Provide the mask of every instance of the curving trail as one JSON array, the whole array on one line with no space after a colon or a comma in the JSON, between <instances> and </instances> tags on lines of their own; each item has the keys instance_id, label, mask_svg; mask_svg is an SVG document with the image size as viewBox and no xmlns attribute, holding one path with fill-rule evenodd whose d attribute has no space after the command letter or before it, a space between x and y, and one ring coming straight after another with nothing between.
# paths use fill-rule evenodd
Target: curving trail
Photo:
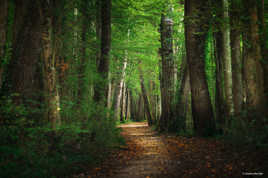
<instances>
[{"instance_id":1,"label":"curving trail","mask_svg":"<svg viewBox=\"0 0 268 178\"><path fill-rule=\"evenodd\" d=\"M114 152L100 167L90 170L87 175L83 174L77 177L86 177L91 178L95 177L102 178L171 178L184 178L213 177L217 178L226 177L237 177L235 178L243 177L243 172L257 172L267 174L262 171L265 166L264 159L260 159L259 154L264 154L261 152L256 153L252 152L250 157L247 152L235 151L229 146L213 139L195 138L190 138L167 135L160 135L150 129L146 123L142 122L143 123L137 123L125 124L120 126L123 130L122 134L126 140L127 146L121 147L119 151ZM262 178L266 176L258 176Z\"/></svg>"}]
</instances>

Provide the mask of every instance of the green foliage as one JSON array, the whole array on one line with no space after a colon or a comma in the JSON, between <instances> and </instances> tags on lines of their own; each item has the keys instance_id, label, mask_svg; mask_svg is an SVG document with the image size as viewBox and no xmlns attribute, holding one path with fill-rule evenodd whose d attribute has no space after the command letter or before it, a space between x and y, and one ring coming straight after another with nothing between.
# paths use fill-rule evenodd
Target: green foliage
<instances>
[{"instance_id":1,"label":"green foliage","mask_svg":"<svg viewBox=\"0 0 268 178\"><path fill-rule=\"evenodd\" d=\"M112 148L116 148L125 142L123 140L119 135L120 131L121 130L115 127L115 123L112 119L108 119L101 121L97 120L80 123L76 123L60 126L55 132L48 127L25 128L1 126L0 133L1 137L0 148L0 152L1 156L0 161L1 166L0 171L0 177L51 177L55 176L59 177L63 177L80 172L85 171L80 165L88 165L97 164L108 152Z\"/></svg>"}]
</instances>

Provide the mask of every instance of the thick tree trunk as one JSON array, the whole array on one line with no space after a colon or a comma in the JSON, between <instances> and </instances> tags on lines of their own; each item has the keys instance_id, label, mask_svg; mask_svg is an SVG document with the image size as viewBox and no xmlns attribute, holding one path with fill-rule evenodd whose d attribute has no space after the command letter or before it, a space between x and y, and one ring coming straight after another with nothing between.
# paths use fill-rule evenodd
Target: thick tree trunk
<instances>
[{"instance_id":1,"label":"thick tree trunk","mask_svg":"<svg viewBox=\"0 0 268 178\"><path fill-rule=\"evenodd\" d=\"M47 1L43 2L41 11L43 16L41 17L43 22L42 33L42 57L44 68L44 79L45 95L45 99L47 106L47 116L48 122L49 120L51 124L53 129L55 129L57 125L61 124L60 123L60 112L59 114L60 106L60 102L58 90L56 86L57 84L56 62L57 58L56 53L56 47L53 34L53 25L55 18L53 18L53 12L55 5L55 1Z\"/></svg>"},{"instance_id":2,"label":"thick tree trunk","mask_svg":"<svg viewBox=\"0 0 268 178\"><path fill-rule=\"evenodd\" d=\"M263 1L265 0L260 0L260 3L258 3L258 10L259 14L258 15L260 27L261 46L262 56L263 58L262 63L264 75L264 86L266 97L266 107L268 107L268 47L266 44L266 43L268 39L268 31L267 26L268 28L267 22L265 22L265 14L268 14L268 8L267 10L268 4L268 2Z\"/></svg>"},{"instance_id":3,"label":"thick tree trunk","mask_svg":"<svg viewBox=\"0 0 268 178\"><path fill-rule=\"evenodd\" d=\"M26 108L31 106L38 107L32 103L38 99L40 103L40 90L42 89L41 68L40 64L41 46L41 25L42 23L40 19L39 4L36 0L30 0L24 1L16 0L15 3L16 10L15 17L24 16L19 21L15 21L14 25L18 27L19 31L16 31L13 42L13 54L10 62L8 66L8 83L10 83L6 85L10 93L16 93L19 95L15 99L15 104L25 104ZM23 7L19 6L23 4Z\"/></svg>"},{"instance_id":4,"label":"thick tree trunk","mask_svg":"<svg viewBox=\"0 0 268 178\"><path fill-rule=\"evenodd\" d=\"M188 65L187 64L183 66L183 70L182 68L183 72L184 70L183 75L180 88L179 90L180 100L179 100L176 108L177 110L177 114L176 114L180 119L180 129L184 130L185 132L186 128L186 121L189 104L188 101L190 96L191 90L190 82L189 69Z\"/></svg>"},{"instance_id":5,"label":"thick tree trunk","mask_svg":"<svg viewBox=\"0 0 268 178\"><path fill-rule=\"evenodd\" d=\"M244 43L246 46L244 64L244 71L246 86L246 91L247 99L246 103L248 111L254 111L249 113L254 113L262 115L265 114L265 101L264 88L263 69L261 65L261 58L262 60L260 41L258 21L257 1L253 0L243 0L247 15L249 21L245 22L246 31L245 34L245 39L248 40Z\"/></svg>"},{"instance_id":6,"label":"thick tree trunk","mask_svg":"<svg viewBox=\"0 0 268 178\"><path fill-rule=\"evenodd\" d=\"M222 54L224 65L224 84L225 94L226 108L226 112L227 116L228 116L232 115L233 111L233 106L232 87L232 71L231 58L230 41L229 14L229 9L228 0L222 0L223 12L223 18L225 21L225 22L222 27L222 38L223 36L222 45L222 50L223 50Z\"/></svg>"},{"instance_id":7,"label":"thick tree trunk","mask_svg":"<svg viewBox=\"0 0 268 178\"><path fill-rule=\"evenodd\" d=\"M151 113L150 110L150 105L147 94L146 89L144 83L144 79L141 67L139 65L139 67L140 83L142 92L142 96L144 101L144 107L147 120L148 121L148 125L151 126L153 124L152 119Z\"/></svg>"},{"instance_id":8,"label":"thick tree trunk","mask_svg":"<svg viewBox=\"0 0 268 178\"><path fill-rule=\"evenodd\" d=\"M161 96L162 112L159 123L159 127L160 131L163 131L168 130L173 118L172 119L174 112L173 114L174 94L175 94L174 89L174 69L173 48L173 44L172 33L173 21L167 17L163 15L162 14L160 27L161 39L161 47L160 52L162 60L162 66L161 64L162 70L161 81Z\"/></svg>"},{"instance_id":9,"label":"thick tree trunk","mask_svg":"<svg viewBox=\"0 0 268 178\"><path fill-rule=\"evenodd\" d=\"M187 61L189 66L190 74L191 91L192 99L192 110L194 125L195 132L199 135L204 135L213 134L215 127L212 108L208 90L208 85L206 80L205 69L205 45L208 29L209 15L210 11L208 3L206 0L189 0L185 2L186 27L185 29L186 37L186 41Z\"/></svg>"},{"instance_id":10,"label":"thick tree trunk","mask_svg":"<svg viewBox=\"0 0 268 178\"><path fill-rule=\"evenodd\" d=\"M232 0L231 3L230 13L231 23L231 46L232 66L232 82L233 88L232 92L233 94L234 112L235 114L239 114L242 110L243 98L243 91L242 70L242 65L241 48L240 43L241 33L240 6L235 0Z\"/></svg>"},{"instance_id":11,"label":"thick tree trunk","mask_svg":"<svg viewBox=\"0 0 268 178\"><path fill-rule=\"evenodd\" d=\"M108 80L109 64L111 40L111 4L112 6L111 0L102 0L101 3L101 22L102 20L101 27L101 52L99 64L97 67L97 71L100 77L95 86L94 97L95 102L100 103L102 106L107 107L108 86Z\"/></svg>"},{"instance_id":12,"label":"thick tree trunk","mask_svg":"<svg viewBox=\"0 0 268 178\"><path fill-rule=\"evenodd\" d=\"M2 2L0 4L0 90L2 87L2 80L4 68L3 64L4 62L5 53L5 49L7 37L7 29L8 11L8 1L6 0L2 0Z\"/></svg>"}]
</instances>

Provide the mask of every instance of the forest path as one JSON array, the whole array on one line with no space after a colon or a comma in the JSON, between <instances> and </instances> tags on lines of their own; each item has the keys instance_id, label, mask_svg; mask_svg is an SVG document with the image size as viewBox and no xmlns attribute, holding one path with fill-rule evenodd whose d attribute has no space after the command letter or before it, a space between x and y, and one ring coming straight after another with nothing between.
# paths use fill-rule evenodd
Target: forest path
<instances>
[{"instance_id":1,"label":"forest path","mask_svg":"<svg viewBox=\"0 0 268 178\"><path fill-rule=\"evenodd\" d=\"M243 177L243 173L247 172L260 173L260 168L263 168L264 163L259 156L264 154L258 152L256 156L254 152L247 153L249 152L234 151L228 146L214 139L198 138L194 137L190 138L159 134L151 130L145 122L140 122L138 123L124 124L120 126L122 129L122 134L126 141L126 146L115 152L99 167L95 168L82 177L86 177L91 178L96 177L100 178L104 177L119 178L180 178L216 177L218 178L225 177Z\"/></svg>"}]
</instances>

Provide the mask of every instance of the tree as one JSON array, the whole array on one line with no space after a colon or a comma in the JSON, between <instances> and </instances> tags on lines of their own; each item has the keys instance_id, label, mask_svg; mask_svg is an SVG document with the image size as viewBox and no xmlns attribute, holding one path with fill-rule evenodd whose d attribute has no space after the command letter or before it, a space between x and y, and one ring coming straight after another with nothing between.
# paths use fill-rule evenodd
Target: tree
<instances>
[{"instance_id":1,"label":"tree","mask_svg":"<svg viewBox=\"0 0 268 178\"><path fill-rule=\"evenodd\" d=\"M225 112L226 104L224 99L223 74L224 69L222 56L222 47L223 43L222 40L223 40L221 28L222 23L221 20L223 15L222 11L223 7L223 5L221 1L216 1L214 2L215 16L215 31L213 35L214 35L214 51L216 67L216 83L215 100L216 120L222 128L225 122Z\"/></svg>"},{"instance_id":2,"label":"tree","mask_svg":"<svg viewBox=\"0 0 268 178\"><path fill-rule=\"evenodd\" d=\"M229 19L229 9L228 0L222 0L223 8L223 18L225 22L222 27L222 51L223 49L222 56L224 58L222 58L224 65L224 84L225 94L226 108L226 112L227 116L228 116L232 115L233 111L232 84L232 70L231 59L230 42L230 38Z\"/></svg>"},{"instance_id":3,"label":"tree","mask_svg":"<svg viewBox=\"0 0 268 178\"><path fill-rule=\"evenodd\" d=\"M44 1L41 5L40 9L42 13L41 19L42 23L43 21L41 34L42 34L41 41L42 39L42 56L44 76L44 85L45 97L47 112L45 115L47 119L51 124L54 130L58 124L59 125L61 120L60 119L60 101L59 94L57 86L58 78L57 80L56 64L58 59L56 43L55 36L54 31L55 33L55 24L58 22L55 16L55 8L60 8L61 1L57 1L53 0L54 1Z\"/></svg>"},{"instance_id":4,"label":"tree","mask_svg":"<svg viewBox=\"0 0 268 178\"><path fill-rule=\"evenodd\" d=\"M150 109L150 105L148 97L144 83L144 79L142 69L139 64L138 68L139 68L140 84L142 92L143 102L144 100L144 105L145 113L147 117L147 120L150 127L153 123L152 121L153 121Z\"/></svg>"},{"instance_id":5,"label":"tree","mask_svg":"<svg viewBox=\"0 0 268 178\"><path fill-rule=\"evenodd\" d=\"M102 0L101 3L101 51L99 64L97 67L97 71L100 77L99 81L97 81L94 92L94 99L97 103L101 103L103 106L107 106L108 88L108 80L109 64L109 60L111 41L111 0Z\"/></svg>"},{"instance_id":6,"label":"tree","mask_svg":"<svg viewBox=\"0 0 268 178\"><path fill-rule=\"evenodd\" d=\"M163 131L167 130L170 125L173 118L174 98L174 69L173 48L173 41L172 34L173 30L172 29L173 23L172 19L171 19L164 15L162 15L161 18L160 30L161 42L161 47L160 52L162 64L161 67L161 78L160 82L161 88L161 98L162 112L159 123L159 127L161 131Z\"/></svg>"},{"instance_id":7,"label":"tree","mask_svg":"<svg viewBox=\"0 0 268 178\"><path fill-rule=\"evenodd\" d=\"M115 95L113 104L112 108L114 111L114 115L115 119L118 119L119 117L119 112L121 101L121 100L123 93L123 87L125 76L125 72L127 65L127 61L125 60L122 67L121 73L120 80L117 85L115 89Z\"/></svg>"},{"instance_id":8,"label":"tree","mask_svg":"<svg viewBox=\"0 0 268 178\"><path fill-rule=\"evenodd\" d=\"M267 26L268 26L267 20L268 12L267 8L268 2L263 0L258 0L260 1L258 4L258 15L260 32L260 36L261 48L263 60L261 60L263 68L264 76L264 87L266 95L266 100L267 102L268 100L268 94L267 96L268 90L268 61L268 48L267 44L268 36ZM266 102L266 106L268 106L268 103Z\"/></svg>"},{"instance_id":9,"label":"tree","mask_svg":"<svg viewBox=\"0 0 268 178\"><path fill-rule=\"evenodd\" d=\"M3 0L0 4L0 37L0 90L2 86L2 80L4 68L3 68L5 53L5 49L7 37L7 28L8 10L8 2L7 0Z\"/></svg>"},{"instance_id":10,"label":"tree","mask_svg":"<svg viewBox=\"0 0 268 178\"><path fill-rule=\"evenodd\" d=\"M245 29L244 34L244 39L246 40L243 44L245 45L244 58L244 74L246 86L246 102L247 108L251 114L254 113L262 115L266 112L265 109L264 83L263 74L263 69L261 65L261 58L262 60L260 41L258 21L257 1L253 0L243 0L243 4L244 6L247 19L244 22Z\"/></svg>"},{"instance_id":11,"label":"tree","mask_svg":"<svg viewBox=\"0 0 268 178\"><path fill-rule=\"evenodd\" d=\"M40 19L40 15L39 8L39 3L34 0L20 1L22 0L15 0L15 17L19 17L23 16L23 18L19 18L18 21L15 20L14 24L16 28L14 34L15 34L12 46L13 50L11 60L8 65L7 78L5 85L7 89L9 94L15 93L16 95L14 101L17 105L24 104L26 108L32 106L39 107L35 103L37 100L39 104L43 97L40 94L40 89L42 89L41 68L40 59L42 46L41 45L41 30L42 22ZM32 110L27 110L30 112Z\"/></svg>"},{"instance_id":12,"label":"tree","mask_svg":"<svg viewBox=\"0 0 268 178\"><path fill-rule=\"evenodd\" d=\"M205 53L205 43L209 26L208 27L209 22L210 12L208 2L204 0L190 0L185 2L185 18L186 22L185 27L186 43L187 61L189 66L190 74L191 91L192 99L192 109L194 125L194 129L198 135L203 135L212 134L215 129L215 124L213 118L213 114L212 107L209 95L207 82L206 79L204 67Z\"/></svg>"},{"instance_id":13,"label":"tree","mask_svg":"<svg viewBox=\"0 0 268 178\"><path fill-rule=\"evenodd\" d=\"M232 0L231 3L230 13L231 31L231 48L232 68L232 79L233 91L232 89L234 107L234 111L235 115L240 113L242 109L243 99L243 91L242 70L242 65L241 48L240 44L241 40L241 30L242 26L240 18L241 11L240 8L241 4L237 1L236 0Z\"/></svg>"}]
</instances>

